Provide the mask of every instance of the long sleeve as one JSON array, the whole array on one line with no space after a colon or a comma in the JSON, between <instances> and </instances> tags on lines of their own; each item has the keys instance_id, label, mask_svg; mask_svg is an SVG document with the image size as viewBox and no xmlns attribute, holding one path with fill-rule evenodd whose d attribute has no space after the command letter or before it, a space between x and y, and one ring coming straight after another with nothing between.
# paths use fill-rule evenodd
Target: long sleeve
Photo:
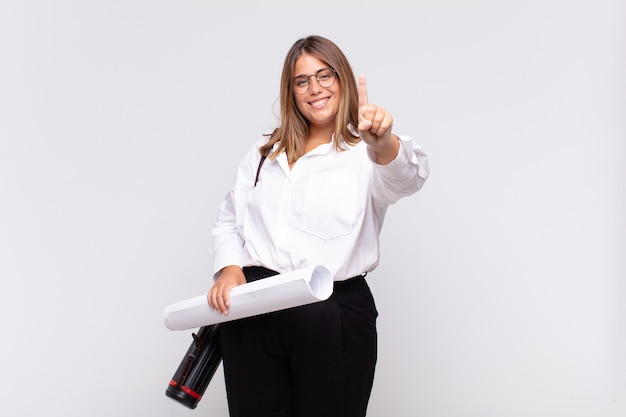
<instances>
[{"instance_id":1,"label":"long sleeve","mask_svg":"<svg viewBox=\"0 0 626 417\"><path fill-rule=\"evenodd\" d=\"M373 199L383 206L393 204L401 198L412 194L420 190L429 176L430 170L427 157L421 146L414 142L409 136L399 136L400 142L400 148L397 156L393 161L386 165L379 165L375 163L376 158L372 150L368 148L368 156L373 163L372 194Z\"/></svg>"},{"instance_id":2,"label":"long sleeve","mask_svg":"<svg viewBox=\"0 0 626 417\"><path fill-rule=\"evenodd\" d=\"M233 265L242 266L242 250L244 245L243 228L243 220L248 196L254 186L254 179L260 159L258 144L254 145L242 159L239 165L234 183L220 206L216 222L211 234L211 243L210 247L214 258L214 275L226 266Z\"/></svg>"}]
</instances>

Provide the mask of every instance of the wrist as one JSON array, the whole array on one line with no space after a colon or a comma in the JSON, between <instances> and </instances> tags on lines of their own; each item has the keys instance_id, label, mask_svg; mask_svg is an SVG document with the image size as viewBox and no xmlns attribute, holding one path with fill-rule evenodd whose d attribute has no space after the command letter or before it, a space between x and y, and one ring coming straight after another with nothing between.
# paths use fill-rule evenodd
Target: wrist
<instances>
[{"instance_id":1,"label":"wrist","mask_svg":"<svg viewBox=\"0 0 626 417\"><path fill-rule=\"evenodd\" d=\"M239 274L239 273L243 274L243 270L240 266L236 265L227 265L218 271L215 275L215 280L219 279L224 276L229 276L233 274Z\"/></svg>"},{"instance_id":2,"label":"wrist","mask_svg":"<svg viewBox=\"0 0 626 417\"><path fill-rule=\"evenodd\" d=\"M393 132L390 136L390 138L382 143L376 144L380 146L372 147L372 149L376 157L376 162L380 165L387 165L395 159L398 154L400 147L400 140Z\"/></svg>"}]
</instances>

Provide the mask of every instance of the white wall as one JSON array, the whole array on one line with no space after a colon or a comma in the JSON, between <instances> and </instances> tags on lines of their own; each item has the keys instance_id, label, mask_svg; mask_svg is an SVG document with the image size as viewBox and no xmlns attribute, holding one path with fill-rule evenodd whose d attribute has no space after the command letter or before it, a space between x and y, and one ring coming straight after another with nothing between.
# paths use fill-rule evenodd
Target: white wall
<instances>
[{"instance_id":1,"label":"white wall","mask_svg":"<svg viewBox=\"0 0 626 417\"><path fill-rule=\"evenodd\" d=\"M626 414L626 215L626 48L625 3L618 0L444 1L325 1L298 3L277 0L240 2L116 0L87 2L2 0L0 7L0 308L2 319L0 414L8 416L67 416L79 412L91 416L187 416L191 412L163 395L167 384L191 340L189 333L167 331L159 318L165 305L207 291L212 264L206 246L219 203L233 178L236 163L251 143L274 126L279 75L285 53L297 38L315 33L335 39L352 61L355 71L367 73L370 100L391 109L399 132L412 134L430 153L433 174L421 192L391 208L383 233L382 265L368 276L379 307L380 359L368 416L489 417L545 416L618 417ZM227 415L221 368L194 415Z\"/></svg>"}]
</instances>

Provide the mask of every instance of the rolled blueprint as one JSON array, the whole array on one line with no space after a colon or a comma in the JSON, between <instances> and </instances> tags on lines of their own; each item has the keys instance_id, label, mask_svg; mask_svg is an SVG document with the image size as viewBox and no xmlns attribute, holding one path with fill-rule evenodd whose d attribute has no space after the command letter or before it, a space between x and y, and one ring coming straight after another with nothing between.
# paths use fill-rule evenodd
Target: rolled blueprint
<instances>
[{"instance_id":1,"label":"rolled blueprint","mask_svg":"<svg viewBox=\"0 0 626 417\"><path fill-rule=\"evenodd\" d=\"M312 266L273 276L234 287L231 291L229 314L224 316L210 307L207 301L206 294L177 302L166 307L163 313L163 321L168 330L186 330L262 314L321 301L328 299L333 292L333 280L328 269L322 266Z\"/></svg>"}]
</instances>

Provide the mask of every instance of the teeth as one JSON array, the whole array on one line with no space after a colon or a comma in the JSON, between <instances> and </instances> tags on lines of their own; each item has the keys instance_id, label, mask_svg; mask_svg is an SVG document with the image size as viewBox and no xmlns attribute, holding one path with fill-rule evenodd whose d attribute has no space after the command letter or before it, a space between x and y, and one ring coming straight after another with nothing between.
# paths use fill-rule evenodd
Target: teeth
<instances>
[{"instance_id":1,"label":"teeth","mask_svg":"<svg viewBox=\"0 0 626 417\"><path fill-rule=\"evenodd\" d=\"M316 107L320 107L322 106L326 103L328 99L326 98L327 99L322 99L311 103L311 106Z\"/></svg>"}]
</instances>

